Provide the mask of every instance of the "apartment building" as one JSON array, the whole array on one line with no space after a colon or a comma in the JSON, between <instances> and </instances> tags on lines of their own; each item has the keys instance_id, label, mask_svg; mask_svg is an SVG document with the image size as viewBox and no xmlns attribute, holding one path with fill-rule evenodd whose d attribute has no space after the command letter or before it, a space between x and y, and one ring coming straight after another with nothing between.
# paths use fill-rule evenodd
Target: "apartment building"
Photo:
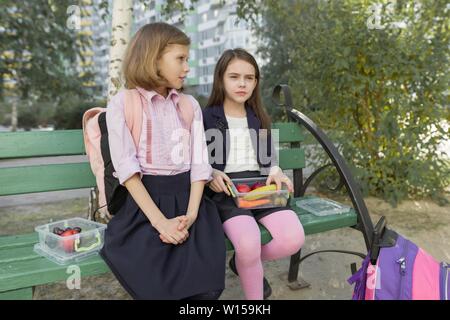
<instances>
[{"instance_id":1,"label":"apartment building","mask_svg":"<svg viewBox=\"0 0 450 320\"><path fill-rule=\"evenodd\" d=\"M194 4L194 9L186 14L184 22L178 21L181 17L180 12L173 12L169 18L165 17L162 10L165 0L152 0L150 1L135 1L134 6L133 33L145 24L153 22L166 22L174 25L181 29L191 38L190 63L191 70L188 76L187 85L198 95L208 96L211 91L215 64L223 51L230 48L242 47L255 55L257 46L256 39L245 21L238 21L236 14L236 0L200 0ZM93 50L94 54L95 82L103 88L102 93L106 96L107 88L109 50L111 31L111 16L105 21L101 18L102 10L95 10L92 19L92 28L94 43ZM94 6L98 5L102 0L92 0ZM190 0L185 0L185 8L190 6ZM109 0L110 8L113 0Z\"/></svg>"}]
</instances>

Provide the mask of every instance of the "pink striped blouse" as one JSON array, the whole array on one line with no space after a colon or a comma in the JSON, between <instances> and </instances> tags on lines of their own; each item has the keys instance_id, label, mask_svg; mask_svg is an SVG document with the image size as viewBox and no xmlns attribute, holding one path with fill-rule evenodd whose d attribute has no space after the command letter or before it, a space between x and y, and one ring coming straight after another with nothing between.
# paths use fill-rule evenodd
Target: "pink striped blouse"
<instances>
[{"instance_id":1,"label":"pink striped blouse","mask_svg":"<svg viewBox=\"0 0 450 320\"><path fill-rule=\"evenodd\" d=\"M144 98L142 100L147 110L143 113L142 126L138 150L136 150L131 133L125 122L124 109L124 91L122 90L113 97L108 105L106 115L106 121L108 129L111 157L119 182L122 184L137 172L141 175L174 175L191 170L191 182L203 180L211 180L212 168L209 163L201 109L198 103L192 96L188 96L192 102L194 109L194 117L190 132L183 128L181 114L178 109L177 103L179 99L179 94L176 89L171 90L166 98L154 91L148 91L138 88ZM151 132L151 144L147 146L149 129ZM151 120L151 126L147 126L147 112Z\"/></svg>"}]
</instances>

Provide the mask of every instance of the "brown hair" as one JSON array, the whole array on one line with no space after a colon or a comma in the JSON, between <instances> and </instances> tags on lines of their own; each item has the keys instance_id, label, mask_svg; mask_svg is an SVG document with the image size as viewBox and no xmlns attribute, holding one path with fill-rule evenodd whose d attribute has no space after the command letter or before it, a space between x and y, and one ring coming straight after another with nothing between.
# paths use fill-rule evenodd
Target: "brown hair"
<instances>
[{"instance_id":1,"label":"brown hair","mask_svg":"<svg viewBox=\"0 0 450 320\"><path fill-rule=\"evenodd\" d=\"M165 23L153 23L145 25L138 30L131 40L127 48L122 66L122 72L125 82L125 88L129 89L133 89L137 87L141 87L147 90L151 90L165 85L165 79L158 74L157 65L157 61L163 54L166 47L172 44L176 44L190 46L190 40L188 36L176 27Z\"/></svg>"},{"instance_id":2,"label":"brown hair","mask_svg":"<svg viewBox=\"0 0 450 320\"><path fill-rule=\"evenodd\" d=\"M225 72L230 62L235 59L239 59L250 63L255 69L255 76L257 83L250 98L246 102L253 110L261 123L261 128L270 130L271 122L270 118L263 106L260 91L260 73L259 68L255 59L252 55L245 50L240 48L226 50L223 54L222 54L217 63L215 68L214 75L213 88L206 107L219 106L223 106L225 98L225 91L223 81Z\"/></svg>"}]
</instances>

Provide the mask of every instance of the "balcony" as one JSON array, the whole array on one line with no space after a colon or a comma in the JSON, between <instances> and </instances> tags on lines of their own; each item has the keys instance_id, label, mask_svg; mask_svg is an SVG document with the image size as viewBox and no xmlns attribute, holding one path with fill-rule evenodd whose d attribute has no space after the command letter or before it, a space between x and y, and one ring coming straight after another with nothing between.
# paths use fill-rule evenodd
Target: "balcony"
<instances>
[{"instance_id":1,"label":"balcony","mask_svg":"<svg viewBox=\"0 0 450 320\"><path fill-rule=\"evenodd\" d=\"M213 75L208 75L206 76L200 76L199 79L199 83L200 85L205 84L212 84L213 82Z\"/></svg>"},{"instance_id":2,"label":"balcony","mask_svg":"<svg viewBox=\"0 0 450 320\"><path fill-rule=\"evenodd\" d=\"M212 38L205 40L199 42L199 44L198 48L201 49L202 49L222 44L226 41L226 37L223 35L219 36L216 36Z\"/></svg>"},{"instance_id":3,"label":"balcony","mask_svg":"<svg viewBox=\"0 0 450 320\"><path fill-rule=\"evenodd\" d=\"M219 55L214 57L209 57L201 59L200 58L198 62L199 67L212 65L216 64L220 56Z\"/></svg>"},{"instance_id":4,"label":"balcony","mask_svg":"<svg viewBox=\"0 0 450 320\"><path fill-rule=\"evenodd\" d=\"M198 30L199 32L216 27L218 25L219 19L216 18L205 22L198 25Z\"/></svg>"},{"instance_id":5,"label":"balcony","mask_svg":"<svg viewBox=\"0 0 450 320\"><path fill-rule=\"evenodd\" d=\"M197 11L198 14L201 14L207 12L209 9L211 4L209 3L208 3L198 6Z\"/></svg>"}]
</instances>

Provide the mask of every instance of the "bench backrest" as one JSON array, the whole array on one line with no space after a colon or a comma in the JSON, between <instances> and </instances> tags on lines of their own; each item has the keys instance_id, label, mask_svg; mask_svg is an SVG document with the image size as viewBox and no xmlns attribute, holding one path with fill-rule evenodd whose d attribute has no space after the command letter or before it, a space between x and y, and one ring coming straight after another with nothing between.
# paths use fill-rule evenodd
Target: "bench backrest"
<instances>
[{"instance_id":1,"label":"bench backrest","mask_svg":"<svg viewBox=\"0 0 450 320\"><path fill-rule=\"evenodd\" d=\"M95 179L91 171L89 163L85 161L76 163L28 165L0 167L0 196L73 189L95 187ZM85 155L82 130L57 130L52 131L12 132L0 133L0 160L58 156ZM304 139L300 126L294 123L274 123L272 128L279 129L280 147L284 144L288 144L288 148L280 149L280 166L284 169L296 169L293 171L304 168L305 162L304 152L300 147L300 142Z\"/></svg>"}]
</instances>

